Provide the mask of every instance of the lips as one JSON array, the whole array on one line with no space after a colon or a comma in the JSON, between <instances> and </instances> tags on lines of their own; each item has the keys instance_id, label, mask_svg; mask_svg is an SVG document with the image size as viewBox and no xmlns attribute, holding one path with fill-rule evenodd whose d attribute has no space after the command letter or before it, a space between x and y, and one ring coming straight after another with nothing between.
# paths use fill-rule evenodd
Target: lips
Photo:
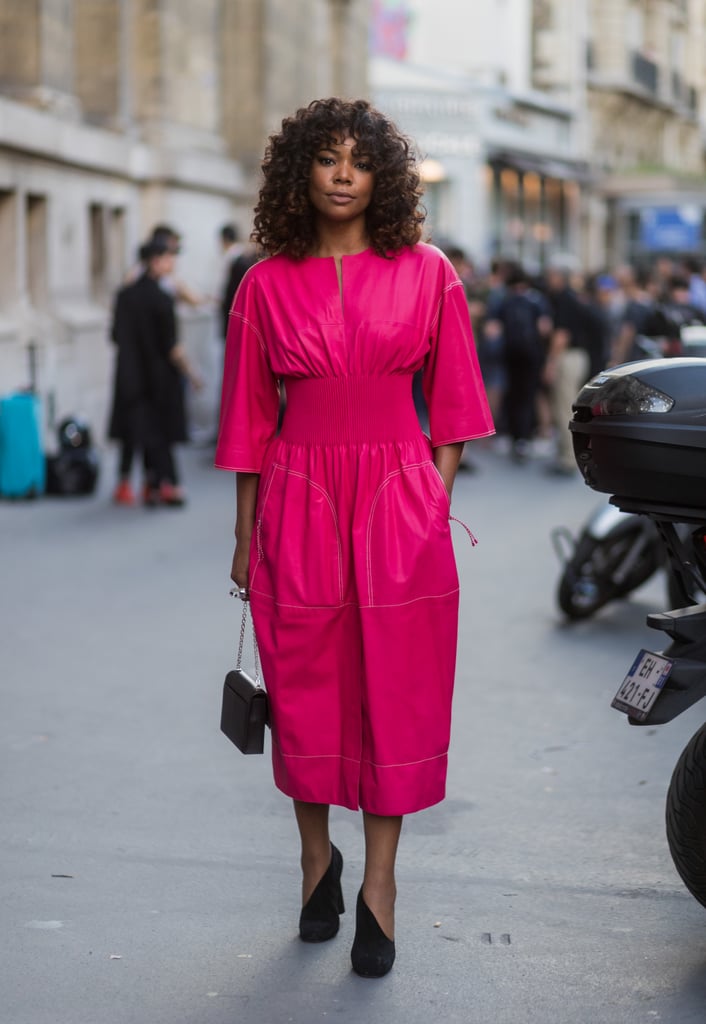
<instances>
[{"instance_id":1,"label":"lips","mask_svg":"<svg viewBox=\"0 0 706 1024\"><path fill-rule=\"evenodd\" d=\"M345 204L349 203L353 201L355 197L348 193L338 192L328 194L330 199L335 203L340 204Z\"/></svg>"}]
</instances>

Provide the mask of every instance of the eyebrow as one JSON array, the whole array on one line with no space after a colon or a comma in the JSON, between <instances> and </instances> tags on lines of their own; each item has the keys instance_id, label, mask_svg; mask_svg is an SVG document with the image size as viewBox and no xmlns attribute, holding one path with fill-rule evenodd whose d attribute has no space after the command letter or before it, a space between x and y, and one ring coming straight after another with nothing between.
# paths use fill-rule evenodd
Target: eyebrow
<instances>
[{"instance_id":1,"label":"eyebrow","mask_svg":"<svg viewBox=\"0 0 706 1024\"><path fill-rule=\"evenodd\" d=\"M356 145L350 149L352 154L356 159L366 159L368 160L372 159L371 154L364 150L362 151L358 150ZM337 150L334 146L328 145L322 145L317 151L317 153L330 153L337 156Z\"/></svg>"}]
</instances>

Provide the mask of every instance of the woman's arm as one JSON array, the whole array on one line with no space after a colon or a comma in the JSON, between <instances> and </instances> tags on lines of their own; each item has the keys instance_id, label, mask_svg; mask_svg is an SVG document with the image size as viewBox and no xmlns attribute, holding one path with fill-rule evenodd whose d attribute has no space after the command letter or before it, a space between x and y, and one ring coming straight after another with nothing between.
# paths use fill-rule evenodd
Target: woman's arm
<instances>
[{"instance_id":1,"label":"woman's arm","mask_svg":"<svg viewBox=\"0 0 706 1024\"><path fill-rule=\"evenodd\" d=\"M237 507L235 531L236 545L232 563L231 578L238 587L247 589L249 582L249 567L250 547L252 536L255 526L255 514L258 488L260 475L256 473L249 473L237 472L236 477L236 503Z\"/></svg>"},{"instance_id":2,"label":"woman's arm","mask_svg":"<svg viewBox=\"0 0 706 1024\"><path fill-rule=\"evenodd\" d=\"M193 367L186 353L186 349L181 343L177 343L169 350L169 359L183 377L187 378L189 382L195 390L200 390L203 386L203 380Z\"/></svg>"},{"instance_id":3,"label":"woman's arm","mask_svg":"<svg viewBox=\"0 0 706 1024\"><path fill-rule=\"evenodd\" d=\"M456 475L463 451L464 447L463 442L437 446L433 451L433 461L442 478L450 497L451 497L453 487Z\"/></svg>"}]
</instances>

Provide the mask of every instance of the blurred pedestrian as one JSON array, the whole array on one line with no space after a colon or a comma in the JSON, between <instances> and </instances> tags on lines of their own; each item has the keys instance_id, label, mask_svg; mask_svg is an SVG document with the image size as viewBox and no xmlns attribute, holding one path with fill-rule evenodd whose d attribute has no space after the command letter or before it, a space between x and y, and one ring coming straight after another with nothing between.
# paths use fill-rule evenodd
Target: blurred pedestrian
<instances>
[{"instance_id":1,"label":"blurred pedestrian","mask_svg":"<svg viewBox=\"0 0 706 1024\"><path fill-rule=\"evenodd\" d=\"M220 302L221 318L221 324L224 341L227 335L230 312L232 307L233 300L240 284L248 270L258 261L259 255L255 245L247 244L241 247L239 251L229 263Z\"/></svg>"},{"instance_id":2,"label":"blurred pedestrian","mask_svg":"<svg viewBox=\"0 0 706 1024\"><path fill-rule=\"evenodd\" d=\"M502 326L495 315L505 297L506 291L505 277L513 264L509 260L493 260L487 280L485 294L482 298L484 307L481 328L477 333L479 362L489 403L494 420L499 429L504 429L503 410L507 379Z\"/></svg>"},{"instance_id":3,"label":"blurred pedestrian","mask_svg":"<svg viewBox=\"0 0 706 1024\"><path fill-rule=\"evenodd\" d=\"M617 288L617 281L612 275L605 273L590 274L586 279L583 290L579 297L583 309L585 346L590 358L589 377L595 376L605 368L610 360L614 339L618 329L619 320L614 311L613 301Z\"/></svg>"},{"instance_id":4,"label":"blurred pedestrian","mask_svg":"<svg viewBox=\"0 0 706 1024\"><path fill-rule=\"evenodd\" d=\"M505 420L510 437L512 459L517 463L523 463L528 459L536 424L536 401L546 350L546 342L553 327L548 303L540 293L531 288L529 278L520 265L516 264L507 269L505 280L505 291L485 329L504 339L503 351L506 381L505 394Z\"/></svg>"},{"instance_id":5,"label":"blurred pedestrian","mask_svg":"<svg viewBox=\"0 0 706 1024\"><path fill-rule=\"evenodd\" d=\"M152 247L163 248L173 257L169 272L160 275L157 280L160 287L172 299L173 303L180 302L192 307L202 306L207 300L188 286L176 276L176 263L182 247L182 236L172 225L161 223L154 226L148 240L139 249L136 262L127 273L125 279L125 285L134 283L146 274L148 267L144 257ZM114 493L114 501L119 504L134 504L135 496L130 483L134 458L134 447L131 441L125 438L121 441L119 483Z\"/></svg>"},{"instance_id":6,"label":"blurred pedestrian","mask_svg":"<svg viewBox=\"0 0 706 1024\"><path fill-rule=\"evenodd\" d=\"M237 226L231 222L222 226L219 233L222 255L222 262L221 281L219 299L219 305L221 320L221 338L225 340L228 324L228 319L234 293L230 281L233 262L243 253L243 244L239 239L239 232Z\"/></svg>"},{"instance_id":7,"label":"blurred pedestrian","mask_svg":"<svg viewBox=\"0 0 706 1024\"><path fill-rule=\"evenodd\" d=\"M659 353L667 358L683 354L684 342L683 329L690 326L698 326L706 324L706 313L702 313L690 300L690 281L685 275L675 274L668 281L666 294L661 301L656 303L646 318L642 326L642 331L644 335L657 341Z\"/></svg>"},{"instance_id":8,"label":"blurred pedestrian","mask_svg":"<svg viewBox=\"0 0 706 1024\"><path fill-rule=\"evenodd\" d=\"M595 355L587 312L573 288L569 287L569 275L567 269L561 266L549 267L546 275L547 295L550 304L553 327L543 374L548 390L555 430L555 460L547 468L554 476L571 476L576 471L571 438L568 427L572 414L572 405L579 391L589 378Z\"/></svg>"},{"instance_id":9,"label":"blurred pedestrian","mask_svg":"<svg viewBox=\"0 0 706 1024\"><path fill-rule=\"evenodd\" d=\"M644 333L644 327L656 303L657 285L651 278L649 273L644 267L634 268L631 277L624 271L623 282L625 301L610 353L608 365L613 366L646 357L646 352L640 348L639 339Z\"/></svg>"},{"instance_id":10,"label":"blurred pedestrian","mask_svg":"<svg viewBox=\"0 0 706 1024\"><path fill-rule=\"evenodd\" d=\"M255 222L255 238L270 256L251 269L236 296L228 334L217 467L237 471L237 523L232 579L249 594L271 706L273 762L276 786L292 798L301 840L303 879L299 936L310 943L334 937L343 911L341 854L329 840L329 804L363 810L366 854L351 957L355 972L369 977L385 975L394 960L395 859L403 816L444 798L458 615L458 581L448 523L450 494L465 440L493 433L476 358L463 285L440 250L421 243L420 177L408 142L385 116L363 101L315 100L286 120L268 143ZM432 442L421 431L412 398L412 376L421 367ZM284 379L288 402L280 435L276 436L279 379Z\"/></svg>"},{"instance_id":11,"label":"blurred pedestrian","mask_svg":"<svg viewBox=\"0 0 706 1024\"><path fill-rule=\"evenodd\" d=\"M159 282L160 286L172 296L176 302L196 308L207 304L210 300L202 295L175 275L176 262L171 272L162 276ZM177 229L167 223L161 223L154 226L147 240L146 245L153 243L166 246L174 257L179 256L182 250L182 235ZM146 267L138 252L138 260L130 269L125 278L126 285L132 283L144 274ZM140 252L144 251L142 246Z\"/></svg>"},{"instance_id":12,"label":"blurred pedestrian","mask_svg":"<svg viewBox=\"0 0 706 1024\"><path fill-rule=\"evenodd\" d=\"M684 261L684 269L689 281L689 291L688 300L690 305L698 310L701 314L706 315L706 266L703 261L696 257L687 257Z\"/></svg>"},{"instance_id":13,"label":"blurred pedestrian","mask_svg":"<svg viewBox=\"0 0 706 1024\"><path fill-rule=\"evenodd\" d=\"M165 241L149 241L141 250L140 257L145 269L138 279L120 290L116 298L111 336L117 347L109 436L123 444L118 484L113 499L120 504L133 504L134 498L130 478L132 454L136 449L142 453L145 473L143 496L146 505L183 505L185 498L178 477L172 446L188 439L184 401L184 377L197 389L201 386L200 378L193 369L182 346L178 344L174 300L159 284L162 278L173 273L175 254Z\"/></svg>"}]
</instances>

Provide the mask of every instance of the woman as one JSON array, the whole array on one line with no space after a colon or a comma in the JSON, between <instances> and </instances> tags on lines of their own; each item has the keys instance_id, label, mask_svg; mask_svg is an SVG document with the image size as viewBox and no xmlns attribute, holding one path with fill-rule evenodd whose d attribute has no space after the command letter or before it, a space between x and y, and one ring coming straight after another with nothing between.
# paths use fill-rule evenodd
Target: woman
<instances>
[{"instance_id":1,"label":"woman","mask_svg":"<svg viewBox=\"0 0 706 1024\"><path fill-rule=\"evenodd\" d=\"M278 787L292 798L301 839L302 903L299 934L304 941L323 941L336 935L343 906L341 887L342 856L328 839L329 804L363 810L366 851L365 870L357 906L352 965L361 976L385 975L394 961L395 858L403 816L444 798L458 615L458 582L448 524L450 495L464 440L494 432L476 361L463 286L440 251L421 243L420 181L408 143L388 120L366 102L331 99L314 102L286 120L267 148L253 238L269 256L247 272L234 301L227 340L217 467L237 471L236 545L231 578L249 595L271 704L274 777ZM432 443L421 431L412 400L412 376L422 367ZM288 403L280 434L276 436L281 379Z\"/></svg>"}]
</instances>

